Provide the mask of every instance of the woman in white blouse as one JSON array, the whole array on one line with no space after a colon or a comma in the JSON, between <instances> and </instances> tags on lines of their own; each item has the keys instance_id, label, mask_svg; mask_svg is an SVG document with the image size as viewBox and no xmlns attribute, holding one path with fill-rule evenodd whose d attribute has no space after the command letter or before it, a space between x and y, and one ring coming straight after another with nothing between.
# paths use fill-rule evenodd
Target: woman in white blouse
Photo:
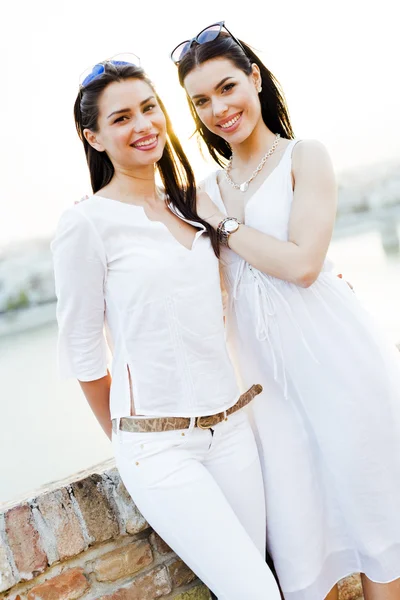
<instances>
[{"instance_id":1,"label":"woman in white blouse","mask_svg":"<svg viewBox=\"0 0 400 600\"><path fill-rule=\"evenodd\" d=\"M76 126L86 153L94 195L63 213L52 245L58 306L60 368L64 375L77 378L92 409L107 435L112 438L118 469L130 494L149 523L221 600L273 600L281 598L275 581L265 562L265 512L262 476L255 441L243 407L261 390L256 385L240 397L225 343L218 265L218 243L211 227L197 217L195 184L190 166L173 132L162 103L142 69L130 62L114 59L96 65L82 83L75 105ZM113 357L112 376L108 373L104 329ZM155 174L160 174L165 190L156 187Z\"/></svg>"}]
</instances>

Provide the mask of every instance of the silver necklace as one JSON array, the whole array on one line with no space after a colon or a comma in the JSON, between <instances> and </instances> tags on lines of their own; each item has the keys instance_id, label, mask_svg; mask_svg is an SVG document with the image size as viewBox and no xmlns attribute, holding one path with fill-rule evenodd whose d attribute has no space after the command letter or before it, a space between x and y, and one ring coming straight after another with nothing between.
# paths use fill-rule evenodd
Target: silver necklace
<instances>
[{"instance_id":1,"label":"silver necklace","mask_svg":"<svg viewBox=\"0 0 400 600\"><path fill-rule=\"evenodd\" d=\"M262 158L259 164L252 174L249 179L240 184L233 182L229 174L232 166L233 154L230 159L228 164L225 169L225 176L226 180L234 189L238 189L242 192L246 192L251 182L258 174L262 169L268 159L274 152L278 144L280 137L279 132L275 137L273 144L271 147Z\"/></svg>"}]
</instances>

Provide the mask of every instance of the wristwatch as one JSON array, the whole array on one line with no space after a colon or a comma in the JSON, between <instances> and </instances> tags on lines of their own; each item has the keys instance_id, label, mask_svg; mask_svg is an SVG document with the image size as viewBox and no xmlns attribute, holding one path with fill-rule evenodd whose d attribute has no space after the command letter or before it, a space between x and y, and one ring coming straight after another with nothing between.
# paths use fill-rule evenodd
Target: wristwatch
<instances>
[{"instance_id":1,"label":"wristwatch","mask_svg":"<svg viewBox=\"0 0 400 600\"><path fill-rule=\"evenodd\" d=\"M227 217L220 222L217 228L217 232L219 240L221 245L228 246L228 243L230 235L238 230L241 224L239 220L233 217Z\"/></svg>"}]
</instances>

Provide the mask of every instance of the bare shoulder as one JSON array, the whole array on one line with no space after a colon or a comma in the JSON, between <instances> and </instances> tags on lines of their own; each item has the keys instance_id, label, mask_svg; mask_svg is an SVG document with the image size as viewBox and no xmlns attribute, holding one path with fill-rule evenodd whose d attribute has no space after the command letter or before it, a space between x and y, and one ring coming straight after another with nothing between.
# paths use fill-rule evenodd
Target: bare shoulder
<instances>
[{"instance_id":1,"label":"bare shoulder","mask_svg":"<svg viewBox=\"0 0 400 600\"><path fill-rule=\"evenodd\" d=\"M331 159L327 149L320 141L312 139L305 140L301 140L294 145L292 157L293 170L294 172L304 168L320 166L332 167Z\"/></svg>"},{"instance_id":2,"label":"bare shoulder","mask_svg":"<svg viewBox=\"0 0 400 600\"><path fill-rule=\"evenodd\" d=\"M323 177L327 177L333 181L335 178L332 162L328 151L324 145L317 140L301 140L293 147L292 164L292 173L295 180L302 176Z\"/></svg>"}]
</instances>

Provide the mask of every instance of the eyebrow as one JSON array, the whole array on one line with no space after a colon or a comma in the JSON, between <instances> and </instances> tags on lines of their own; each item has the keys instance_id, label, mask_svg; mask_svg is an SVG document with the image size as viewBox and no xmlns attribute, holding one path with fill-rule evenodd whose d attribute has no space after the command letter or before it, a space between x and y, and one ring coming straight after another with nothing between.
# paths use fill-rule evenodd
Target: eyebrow
<instances>
[{"instance_id":1,"label":"eyebrow","mask_svg":"<svg viewBox=\"0 0 400 600\"><path fill-rule=\"evenodd\" d=\"M131 112L131 109L129 108L124 108L122 109L121 109L114 111L107 116L107 119L117 114ZM140 105L141 107L151 100L156 98L155 97L154 95L151 95L140 103Z\"/></svg>"},{"instance_id":2,"label":"eyebrow","mask_svg":"<svg viewBox=\"0 0 400 600\"><path fill-rule=\"evenodd\" d=\"M233 78L233 76L229 76L224 78L214 87L214 91L216 91L228 80L232 78ZM192 100L198 98L202 97L206 94L197 94L193 96L192 95Z\"/></svg>"}]
</instances>

